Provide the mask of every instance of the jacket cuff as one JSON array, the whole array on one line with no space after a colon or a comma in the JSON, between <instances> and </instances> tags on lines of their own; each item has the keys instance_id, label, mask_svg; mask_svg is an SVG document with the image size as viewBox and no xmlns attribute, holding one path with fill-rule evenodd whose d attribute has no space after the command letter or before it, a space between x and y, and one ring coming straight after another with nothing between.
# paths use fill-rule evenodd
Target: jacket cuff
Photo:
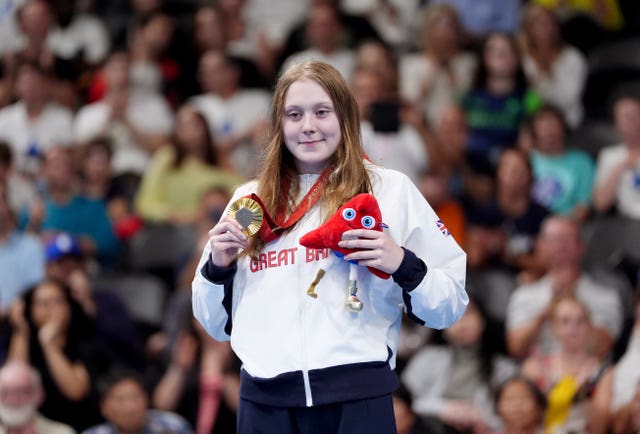
<instances>
[{"instance_id":1,"label":"jacket cuff","mask_svg":"<svg viewBox=\"0 0 640 434\"><path fill-rule=\"evenodd\" d=\"M428 270L426 264L411 251L403 247L404 252L404 256L399 268L392 275L394 282L400 286L405 291L409 292L416 288L423 280Z\"/></svg>"},{"instance_id":2,"label":"jacket cuff","mask_svg":"<svg viewBox=\"0 0 640 434\"><path fill-rule=\"evenodd\" d=\"M202 267L201 272L202 276L207 280L215 284L223 284L228 281L232 280L237 270L237 261L233 261L228 267L220 267L214 264L210 255L207 261Z\"/></svg>"}]
</instances>

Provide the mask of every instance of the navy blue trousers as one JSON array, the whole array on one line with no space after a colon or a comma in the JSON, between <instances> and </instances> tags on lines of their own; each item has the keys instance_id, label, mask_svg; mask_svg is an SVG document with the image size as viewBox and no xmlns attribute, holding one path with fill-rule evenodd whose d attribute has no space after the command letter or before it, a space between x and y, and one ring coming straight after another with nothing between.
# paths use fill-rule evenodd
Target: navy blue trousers
<instances>
[{"instance_id":1,"label":"navy blue trousers","mask_svg":"<svg viewBox=\"0 0 640 434\"><path fill-rule=\"evenodd\" d=\"M280 407L258 404L244 399L240 400L238 412L238 434L396 434L394 413L391 395L386 395L381 397L308 407Z\"/></svg>"}]
</instances>

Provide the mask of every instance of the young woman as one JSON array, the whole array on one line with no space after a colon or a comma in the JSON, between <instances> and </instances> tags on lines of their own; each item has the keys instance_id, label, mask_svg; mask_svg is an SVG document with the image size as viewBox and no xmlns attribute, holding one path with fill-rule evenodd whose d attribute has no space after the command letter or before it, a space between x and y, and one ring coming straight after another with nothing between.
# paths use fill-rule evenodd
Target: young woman
<instances>
[{"instance_id":1,"label":"young woman","mask_svg":"<svg viewBox=\"0 0 640 434\"><path fill-rule=\"evenodd\" d=\"M606 368L597 357L589 352L589 335L591 324L587 308L578 300L569 295L558 299L551 309L551 321L553 334L559 343L559 347L550 353L533 355L526 359L522 367L522 374L536 383L548 399L548 407L545 414L544 423L546 432L588 432L587 419L593 392L598 381Z\"/></svg>"},{"instance_id":2,"label":"young woman","mask_svg":"<svg viewBox=\"0 0 640 434\"><path fill-rule=\"evenodd\" d=\"M242 363L238 433L267 432L395 433L391 393L399 384L393 369L403 306L410 317L429 327L446 328L462 315L468 300L465 290L465 256L418 190L405 175L366 163L361 146L358 107L345 81L336 69L322 62L310 61L293 66L281 76L275 90L270 125L271 134L260 178L237 189L232 201L255 192L263 203L263 209L280 226L266 242L257 235L247 238L238 222L226 214L209 233L210 241L204 250L193 284L193 312L213 338L229 341ZM357 229L344 232L340 247L358 250L334 261L329 249L310 249L299 245L299 239L322 223L353 196L368 191L378 200L387 231ZM344 309L345 297L353 268L363 308L358 314ZM304 295L321 268L326 271L316 284L317 299ZM371 267L391 275L392 279L380 279L364 267Z\"/></svg>"}]
</instances>

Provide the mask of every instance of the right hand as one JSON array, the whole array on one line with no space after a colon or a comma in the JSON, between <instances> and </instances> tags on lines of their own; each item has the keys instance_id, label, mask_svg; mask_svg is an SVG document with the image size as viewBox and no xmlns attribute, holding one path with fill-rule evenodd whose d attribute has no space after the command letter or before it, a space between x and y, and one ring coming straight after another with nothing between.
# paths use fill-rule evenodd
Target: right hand
<instances>
[{"instance_id":1,"label":"right hand","mask_svg":"<svg viewBox=\"0 0 640 434\"><path fill-rule=\"evenodd\" d=\"M211 255L213 263L219 267L228 267L238 254L239 249L247 248L248 245L247 238L242 231L242 226L234 219L224 215L220 220L209 232L209 241L211 249Z\"/></svg>"}]
</instances>

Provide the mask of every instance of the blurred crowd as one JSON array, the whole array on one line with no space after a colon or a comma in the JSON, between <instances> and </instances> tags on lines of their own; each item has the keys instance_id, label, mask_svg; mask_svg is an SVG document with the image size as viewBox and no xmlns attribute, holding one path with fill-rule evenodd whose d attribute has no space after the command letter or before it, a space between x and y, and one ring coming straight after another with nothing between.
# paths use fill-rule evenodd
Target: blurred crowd
<instances>
[{"instance_id":1,"label":"blurred crowd","mask_svg":"<svg viewBox=\"0 0 640 434\"><path fill-rule=\"evenodd\" d=\"M445 331L428 330L405 320L395 365L401 381L394 405L399 434L446 433L563 433L628 434L640 432L640 9L634 0L111 0L0 0L0 429L0 433L143 433L235 433L240 365L228 343L216 342L193 320L189 289L208 231L221 216L235 186L253 178L259 169L274 81L280 72L295 62L313 58L333 64L350 84L360 107L363 146L372 162L407 173L437 212L443 234L453 237L467 251L469 307L461 320Z\"/></svg>"}]
</instances>

